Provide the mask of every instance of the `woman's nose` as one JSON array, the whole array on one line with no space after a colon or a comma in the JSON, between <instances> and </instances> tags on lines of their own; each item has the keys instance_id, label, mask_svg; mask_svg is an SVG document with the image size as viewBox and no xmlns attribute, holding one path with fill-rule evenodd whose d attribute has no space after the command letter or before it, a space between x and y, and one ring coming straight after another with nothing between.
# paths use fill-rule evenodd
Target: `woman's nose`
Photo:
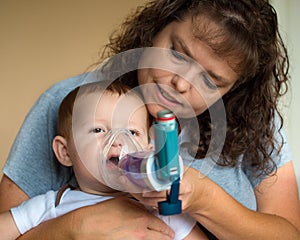
<instances>
[{"instance_id":1,"label":"woman's nose","mask_svg":"<svg viewBox=\"0 0 300 240\"><path fill-rule=\"evenodd\" d=\"M189 91L189 90L191 87L191 83L183 78L176 74L175 74L172 79L171 82L174 87L175 90L181 93L185 93L185 92Z\"/></svg>"}]
</instances>

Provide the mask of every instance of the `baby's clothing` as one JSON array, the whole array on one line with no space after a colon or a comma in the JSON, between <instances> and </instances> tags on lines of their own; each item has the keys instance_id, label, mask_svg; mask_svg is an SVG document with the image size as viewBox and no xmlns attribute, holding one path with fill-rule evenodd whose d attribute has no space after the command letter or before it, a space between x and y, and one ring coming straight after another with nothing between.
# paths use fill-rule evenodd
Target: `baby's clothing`
<instances>
[{"instance_id":1,"label":"baby's clothing","mask_svg":"<svg viewBox=\"0 0 300 240\"><path fill-rule=\"evenodd\" d=\"M49 191L45 194L39 195L26 201L17 207L10 209L15 222L21 234L23 234L43 222L60 216L76 209L86 206L93 205L112 198L111 196L102 196L93 194L89 194L84 192L67 188L57 200L59 191ZM159 215L157 211L148 207L149 211L160 218L174 230L176 240L184 239L192 230L196 223L194 219L187 214L183 214L168 216Z\"/></svg>"}]
</instances>

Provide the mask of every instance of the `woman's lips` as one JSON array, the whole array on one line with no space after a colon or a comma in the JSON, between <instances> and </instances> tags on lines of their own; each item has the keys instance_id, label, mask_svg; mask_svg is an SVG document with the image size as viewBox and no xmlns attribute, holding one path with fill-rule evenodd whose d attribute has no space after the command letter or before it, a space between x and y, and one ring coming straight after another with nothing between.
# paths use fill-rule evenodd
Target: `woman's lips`
<instances>
[{"instance_id":1,"label":"woman's lips","mask_svg":"<svg viewBox=\"0 0 300 240\"><path fill-rule=\"evenodd\" d=\"M181 103L179 102L172 96L167 92L158 84L157 85L158 90L159 94L158 92L158 97L161 99L163 104L170 106L181 105Z\"/></svg>"}]
</instances>

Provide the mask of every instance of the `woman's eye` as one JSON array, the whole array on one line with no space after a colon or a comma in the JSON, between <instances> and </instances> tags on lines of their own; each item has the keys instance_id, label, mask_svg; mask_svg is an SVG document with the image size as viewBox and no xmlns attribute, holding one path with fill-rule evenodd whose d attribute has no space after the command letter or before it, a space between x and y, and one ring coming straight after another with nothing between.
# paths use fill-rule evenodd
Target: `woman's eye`
<instances>
[{"instance_id":1,"label":"woman's eye","mask_svg":"<svg viewBox=\"0 0 300 240\"><path fill-rule=\"evenodd\" d=\"M171 52L173 56L177 59L181 61L187 61L187 60L184 56L184 55L175 50L174 47L171 47Z\"/></svg>"},{"instance_id":2,"label":"woman's eye","mask_svg":"<svg viewBox=\"0 0 300 240\"><path fill-rule=\"evenodd\" d=\"M95 128L91 131L94 133L103 133L106 131L101 128Z\"/></svg>"},{"instance_id":3,"label":"woman's eye","mask_svg":"<svg viewBox=\"0 0 300 240\"><path fill-rule=\"evenodd\" d=\"M209 89L213 90L217 90L218 88L208 75L205 73L201 73L201 76L204 82Z\"/></svg>"}]
</instances>

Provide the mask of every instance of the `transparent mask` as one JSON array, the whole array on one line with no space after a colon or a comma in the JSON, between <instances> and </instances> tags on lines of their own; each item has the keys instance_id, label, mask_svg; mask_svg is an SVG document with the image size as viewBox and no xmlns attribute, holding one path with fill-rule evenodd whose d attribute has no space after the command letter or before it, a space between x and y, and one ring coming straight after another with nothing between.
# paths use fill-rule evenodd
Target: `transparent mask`
<instances>
[{"instance_id":1,"label":"transparent mask","mask_svg":"<svg viewBox=\"0 0 300 240\"><path fill-rule=\"evenodd\" d=\"M107 133L100 149L103 149L103 151L100 151L99 166L99 171L102 178L104 182L103 183L111 188L121 191L125 191L124 187L120 181L120 177L123 173L122 169L119 166L120 159L126 155L130 153L139 152L143 151L142 147L134 138L131 132L127 129L112 129Z\"/></svg>"},{"instance_id":2,"label":"transparent mask","mask_svg":"<svg viewBox=\"0 0 300 240\"><path fill-rule=\"evenodd\" d=\"M99 161L99 170L103 183L111 188L121 191L130 192L138 192L142 189L151 191L154 190L158 191L168 189L171 185L173 181L163 181L157 178L157 173L162 170L155 168L155 152L150 147L144 148L134 139L134 137L130 131L126 129L115 129L108 132L104 139L102 147L103 151L101 151ZM121 176L126 176L130 182L137 186L137 188L132 188L128 189L121 181ZM182 170L183 168L182 160L180 161Z\"/></svg>"}]
</instances>

